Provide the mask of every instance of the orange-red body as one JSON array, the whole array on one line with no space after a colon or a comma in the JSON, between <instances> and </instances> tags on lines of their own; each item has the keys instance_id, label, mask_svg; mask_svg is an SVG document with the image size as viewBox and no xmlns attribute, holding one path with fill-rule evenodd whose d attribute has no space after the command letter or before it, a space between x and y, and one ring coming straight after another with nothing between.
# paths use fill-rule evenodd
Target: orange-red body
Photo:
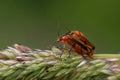
<instances>
[{"instance_id":1,"label":"orange-red body","mask_svg":"<svg viewBox=\"0 0 120 80\"><path fill-rule=\"evenodd\" d=\"M82 34L84 33L77 31L72 31L69 33L71 36L71 37L77 40L85 45L91 49L93 49L94 51L95 48L93 44L89 42L89 40L85 37L86 36Z\"/></svg>"},{"instance_id":2,"label":"orange-red body","mask_svg":"<svg viewBox=\"0 0 120 80\"><path fill-rule=\"evenodd\" d=\"M64 44L64 49L66 46L65 45L67 44L76 52L82 56L85 57L84 55L86 55L90 57L92 57L94 51L94 47L82 33L78 31L71 31L71 32L65 35L64 35L57 39L57 42L63 42Z\"/></svg>"}]
</instances>

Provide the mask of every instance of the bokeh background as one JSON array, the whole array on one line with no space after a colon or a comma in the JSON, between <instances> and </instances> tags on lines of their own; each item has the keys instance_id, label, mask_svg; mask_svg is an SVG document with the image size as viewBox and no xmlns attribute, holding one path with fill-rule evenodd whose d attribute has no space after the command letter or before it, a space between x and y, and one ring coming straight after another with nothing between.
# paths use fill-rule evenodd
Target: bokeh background
<instances>
[{"instance_id":1,"label":"bokeh background","mask_svg":"<svg viewBox=\"0 0 120 80\"><path fill-rule=\"evenodd\" d=\"M67 28L71 30L79 30L85 34L89 39L96 47L96 53L119 53L120 51L120 4L119 6L120 1L118 0L1 0L0 3L0 49L2 49L9 45L13 45L15 43L20 43L32 47L30 48L34 48L47 49L48 46L53 45L56 40L58 36L58 32L59 30L61 35L66 33L69 30L65 29Z\"/></svg>"}]
</instances>

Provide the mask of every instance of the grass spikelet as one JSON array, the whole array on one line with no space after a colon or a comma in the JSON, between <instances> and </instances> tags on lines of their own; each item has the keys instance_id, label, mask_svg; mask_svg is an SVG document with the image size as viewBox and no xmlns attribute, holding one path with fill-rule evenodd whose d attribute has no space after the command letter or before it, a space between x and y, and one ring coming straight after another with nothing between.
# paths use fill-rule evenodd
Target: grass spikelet
<instances>
[{"instance_id":1,"label":"grass spikelet","mask_svg":"<svg viewBox=\"0 0 120 80\"><path fill-rule=\"evenodd\" d=\"M90 59L83 60L81 56L72 54L72 52L70 58L67 56L69 55L68 51L64 51L63 55L60 58L60 56L62 53L62 51L55 47L54 47L50 50L39 50L41 49L32 50L32 49L28 47L23 45L16 44L12 47L8 47L7 49L1 51L0 54L0 80L102 80L120 80L120 64L119 66L120 61L120 57L110 57L110 58L106 56L101 58L101 56L96 54L94 57L95 57L95 59L89 60Z\"/></svg>"}]
</instances>

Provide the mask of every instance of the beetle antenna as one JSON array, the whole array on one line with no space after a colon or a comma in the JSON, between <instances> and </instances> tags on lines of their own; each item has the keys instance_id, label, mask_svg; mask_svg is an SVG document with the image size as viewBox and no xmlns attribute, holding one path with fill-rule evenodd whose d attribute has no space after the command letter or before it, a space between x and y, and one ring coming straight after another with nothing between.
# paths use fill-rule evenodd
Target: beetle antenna
<instances>
[{"instance_id":1,"label":"beetle antenna","mask_svg":"<svg viewBox=\"0 0 120 80\"><path fill-rule=\"evenodd\" d=\"M60 22L61 21L57 20L57 28L58 32L57 33L59 38L60 36Z\"/></svg>"},{"instance_id":2,"label":"beetle antenna","mask_svg":"<svg viewBox=\"0 0 120 80\"><path fill-rule=\"evenodd\" d=\"M65 25L65 29L69 32L66 33L66 35L70 33L72 31L67 27Z\"/></svg>"},{"instance_id":3,"label":"beetle antenna","mask_svg":"<svg viewBox=\"0 0 120 80\"><path fill-rule=\"evenodd\" d=\"M58 33L58 37L60 37L60 28L61 26L60 19L57 19L57 25ZM64 26L64 27L67 31L66 35L70 33L71 31L68 27Z\"/></svg>"}]
</instances>

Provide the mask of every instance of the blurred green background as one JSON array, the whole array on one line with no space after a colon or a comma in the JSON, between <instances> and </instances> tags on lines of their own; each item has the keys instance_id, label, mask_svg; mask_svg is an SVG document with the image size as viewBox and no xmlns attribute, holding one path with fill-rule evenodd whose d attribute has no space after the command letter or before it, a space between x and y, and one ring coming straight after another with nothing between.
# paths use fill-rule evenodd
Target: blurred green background
<instances>
[{"instance_id":1,"label":"blurred green background","mask_svg":"<svg viewBox=\"0 0 120 80\"><path fill-rule=\"evenodd\" d=\"M0 3L0 48L2 49L6 47L7 45L11 45L15 43L20 43L29 46L33 48L47 49L48 46L53 45L55 44L53 44L56 40L58 36L58 28L60 25L60 31L61 35L66 33L67 31L66 27L70 29L71 30L79 30L85 34L89 39L96 47L96 53L118 53L120 50L120 9L119 0L5 0L1 0Z\"/></svg>"}]
</instances>

